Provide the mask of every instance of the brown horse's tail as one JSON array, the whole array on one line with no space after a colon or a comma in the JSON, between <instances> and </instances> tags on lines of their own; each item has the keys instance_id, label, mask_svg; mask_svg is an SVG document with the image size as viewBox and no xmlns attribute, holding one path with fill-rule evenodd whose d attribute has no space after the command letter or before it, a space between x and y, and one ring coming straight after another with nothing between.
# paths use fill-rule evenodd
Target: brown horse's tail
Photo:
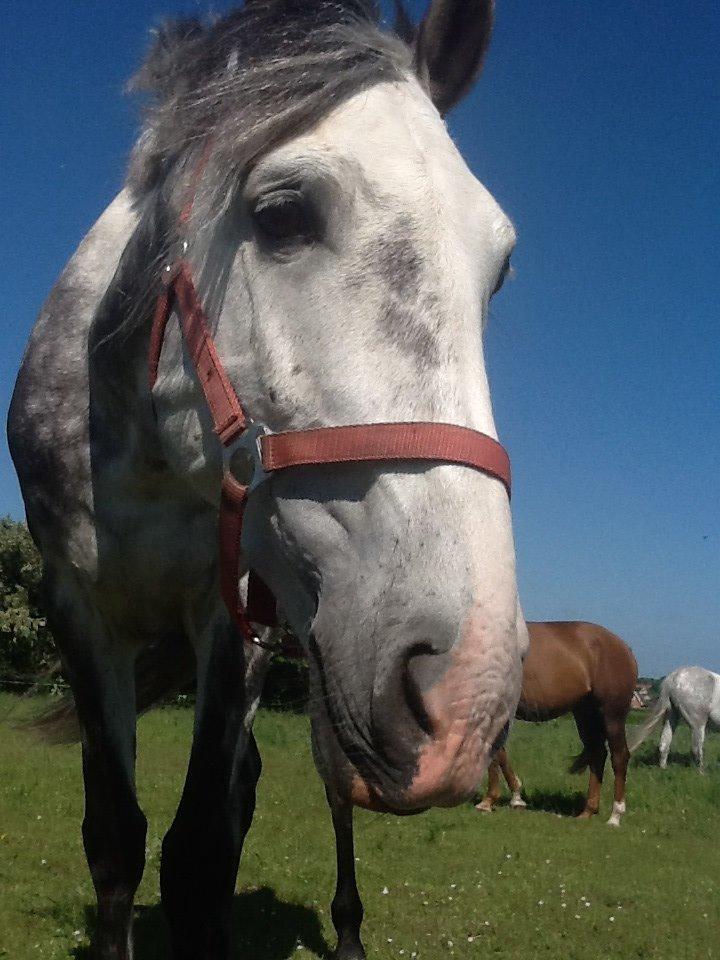
<instances>
[{"instance_id":1,"label":"brown horse's tail","mask_svg":"<svg viewBox=\"0 0 720 960\"><path fill-rule=\"evenodd\" d=\"M587 749L583 749L580 754L574 757L567 771L572 774L578 774L583 772L589 766L590 760L590 754Z\"/></svg>"},{"instance_id":2,"label":"brown horse's tail","mask_svg":"<svg viewBox=\"0 0 720 960\"><path fill-rule=\"evenodd\" d=\"M668 712L671 708L671 702L669 694L664 682L661 687L660 694L647 720L639 726L632 729L627 736L628 747L631 754L635 752L639 746L643 743L652 732L665 718Z\"/></svg>"},{"instance_id":3,"label":"brown horse's tail","mask_svg":"<svg viewBox=\"0 0 720 960\"><path fill-rule=\"evenodd\" d=\"M189 643L172 640L151 644L141 652L136 661L136 699L138 715L146 711L187 687L195 677L195 658ZM46 742L54 744L75 743L81 740L81 729L72 693L66 693L58 701L22 726L38 733Z\"/></svg>"}]
</instances>

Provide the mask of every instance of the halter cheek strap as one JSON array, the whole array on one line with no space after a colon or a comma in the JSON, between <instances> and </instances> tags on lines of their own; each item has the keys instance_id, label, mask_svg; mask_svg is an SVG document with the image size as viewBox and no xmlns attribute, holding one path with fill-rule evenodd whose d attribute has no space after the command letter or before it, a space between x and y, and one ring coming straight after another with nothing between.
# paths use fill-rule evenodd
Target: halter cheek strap
<instances>
[{"instance_id":1,"label":"halter cheek strap","mask_svg":"<svg viewBox=\"0 0 720 960\"><path fill-rule=\"evenodd\" d=\"M206 317L195 287L189 262L183 259L168 272L164 288L157 300L151 332L148 361L150 391L155 386L166 327L174 309L178 314L184 343L213 421L215 431L222 446L224 467L219 512L219 577L222 597L244 640L263 646L252 623L273 626L276 622L275 599L260 578L250 569L247 604L242 603L239 592L239 575L243 518L249 495L256 486L274 472L305 466L366 462L386 463L417 462L455 464L479 470L501 481L510 497L511 479L509 458L504 448L492 437L472 429L452 424L429 422L374 423L320 428L273 434L249 420L219 358ZM231 471L230 460L240 449L253 461L254 469L246 484L239 482ZM181 226L189 219L193 198L208 156L207 148L192 181L192 195L183 208Z\"/></svg>"}]
</instances>

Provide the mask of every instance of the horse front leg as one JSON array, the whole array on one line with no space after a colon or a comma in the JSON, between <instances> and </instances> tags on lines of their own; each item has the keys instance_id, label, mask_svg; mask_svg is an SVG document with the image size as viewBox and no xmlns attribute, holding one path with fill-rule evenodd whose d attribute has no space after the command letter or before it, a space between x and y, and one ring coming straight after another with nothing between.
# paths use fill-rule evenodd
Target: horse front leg
<instances>
[{"instance_id":1,"label":"horse front leg","mask_svg":"<svg viewBox=\"0 0 720 960\"><path fill-rule=\"evenodd\" d=\"M505 750L501 749L493 759L488 770L488 785L486 793L480 802L476 805L475 809L483 813L491 813L495 805L500 798L501 794L500 766L501 762L501 758L506 757Z\"/></svg>"},{"instance_id":2,"label":"horse front leg","mask_svg":"<svg viewBox=\"0 0 720 960\"><path fill-rule=\"evenodd\" d=\"M527 805L522 797L522 782L515 772L511 765L506 751L504 749L498 753L498 760L502 773L511 792L510 808L515 809L525 809Z\"/></svg>"},{"instance_id":3,"label":"horse front leg","mask_svg":"<svg viewBox=\"0 0 720 960\"><path fill-rule=\"evenodd\" d=\"M696 726L692 726L691 730L692 744L692 753L699 769L700 773L704 773L704 760L703 751L706 729L706 724L702 722Z\"/></svg>"},{"instance_id":4,"label":"horse front leg","mask_svg":"<svg viewBox=\"0 0 720 960\"><path fill-rule=\"evenodd\" d=\"M135 783L136 710L134 669L135 653L131 647L112 638L102 618L80 584L73 578L57 577L47 568L45 576L50 600L49 621L62 655L63 666L71 686L82 735L82 762L85 796L85 809L82 827L83 844L97 899L97 918L92 937L92 951L97 960L132 960L132 918L134 897L144 871L147 822L137 802ZM45 731L52 736L54 726L50 722ZM55 604L54 596L62 598Z\"/></svg>"},{"instance_id":5,"label":"horse front leg","mask_svg":"<svg viewBox=\"0 0 720 960\"><path fill-rule=\"evenodd\" d=\"M337 796L334 792L326 787L326 795L331 812L336 844L337 872L336 888L331 908L332 917L338 940L335 956L335 960L365 960L366 955L360 936L360 931L364 912L356 881L353 829L353 814L351 804Z\"/></svg>"},{"instance_id":6,"label":"horse front leg","mask_svg":"<svg viewBox=\"0 0 720 960\"><path fill-rule=\"evenodd\" d=\"M659 746L660 768L666 769L672 741L677 723L677 719L672 712L668 712L663 728L660 740Z\"/></svg>"},{"instance_id":7,"label":"horse front leg","mask_svg":"<svg viewBox=\"0 0 720 960\"><path fill-rule=\"evenodd\" d=\"M246 647L228 622L216 623L208 640L198 650L198 697L193 745L185 785L176 817L163 842L161 869L161 896L169 926L173 960L225 960L230 956L232 900L243 843L254 813L256 783L260 773L259 754L250 730L270 656L256 647Z\"/></svg>"}]
</instances>

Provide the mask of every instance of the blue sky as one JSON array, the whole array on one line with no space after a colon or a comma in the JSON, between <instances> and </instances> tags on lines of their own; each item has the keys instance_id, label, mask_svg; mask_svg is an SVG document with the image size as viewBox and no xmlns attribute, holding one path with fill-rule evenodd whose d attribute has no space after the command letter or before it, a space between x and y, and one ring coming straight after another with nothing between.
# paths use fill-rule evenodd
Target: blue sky
<instances>
[{"instance_id":1,"label":"blue sky","mask_svg":"<svg viewBox=\"0 0 720 960\"><path fill-rule=\"evenodd\" d=\"M599 5L558 0L498 0L497 32L482 81L449 123L471 167L503 205L517 225L516 275L494 302L486 349L498 427L513 459L515 523L521 592L528 619L592 619L622 634L636 651L642 672L661 674L682 663L698 662L720 671L720 414L718 401L720 273L720 98L720 12L715 1L611 0ZM176 0L126 0L122 4L84 0L62 5L50 0L9 0L4 17L0 88L2 305L0 309L0 404L5 412L23 347L37 310L68 256L118 188L136 127L136 106L121 90L144 50L148 28L165 14L205 11L209 4ZM0 513L22 516L22 502L5 445L0 450Z\"/></svg>"}]
</instances>

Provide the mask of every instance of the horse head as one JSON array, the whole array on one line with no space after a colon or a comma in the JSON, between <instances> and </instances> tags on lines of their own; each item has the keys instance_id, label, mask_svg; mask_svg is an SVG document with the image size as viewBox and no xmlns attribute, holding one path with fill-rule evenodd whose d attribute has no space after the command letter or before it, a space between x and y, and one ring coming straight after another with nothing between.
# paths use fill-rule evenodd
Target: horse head
<instances>
[{"instance_id":1,"label":"horse head","mask_svg":"<svg viewBox=\"0 0 720 960\"><path fill-rule=\"evenodd\" d=\"M515 240L512 224L493 198L469 170L448 135L442 116L471 87L491 35L492 3L436 0L410 43L379 31L371 5L357 0L323 0L312 4L272 0L252 4L207 28L189 21L162 32L138 80L155 98L134 156L130 180L141 217L152 214L165 231L156 272L172 262L181 243L227 374L250 417L273 432L391 421L445 421L496 436L481 339L490 300L502 283ZM305 466L273 476L255 491L248 505L242 545L244 557L269 586L309 654L314 745L319 768L330 785L359 804L402 811L455 803L471 793L515 710L526 634L518 603L510 510L506 489L495 477L456 464L354 464ZM162 449L172 469L208 504L218 504L221 448L176 326L169 326L153 395Z\"/></svg>"}]
</instances>

